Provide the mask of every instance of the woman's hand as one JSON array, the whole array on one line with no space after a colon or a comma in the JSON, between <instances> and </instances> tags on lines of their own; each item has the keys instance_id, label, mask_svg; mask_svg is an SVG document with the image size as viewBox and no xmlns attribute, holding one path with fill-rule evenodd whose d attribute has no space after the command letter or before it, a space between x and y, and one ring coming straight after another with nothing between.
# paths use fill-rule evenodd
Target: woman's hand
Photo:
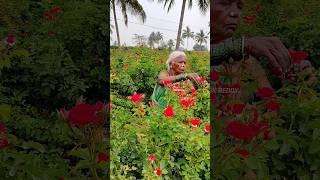
<instances>
[{"instance_id":1,"label":"woman's hand","mask_svg":"<svg viewBox=\"0 0 320 180\"><path fill-rule=\"evenodd\" d=\"M194 84L195 82L197 86L202 87L203 87L204 83L203 81L202 83L200 76L196 73L188 73L187 75L186 73L186 78L194 82Z\"/></svg>"},{"instance_id":2,"label":"woman's hand","mask_svg":"<svg viewBox=\"0 0 320 180\"><path fill-rule=\"evenodd\" d=\"M290 68L291 60L290 55L287 49L280 40L279 38L275 37L251 37L253 38L249 38L245 39L244 44L244 49L246 53L255 57L256 58L263 56L268 57L269 61L273 67L279 69L280 73L286 71L289 66Z\"/></svg>"}]
</instances>

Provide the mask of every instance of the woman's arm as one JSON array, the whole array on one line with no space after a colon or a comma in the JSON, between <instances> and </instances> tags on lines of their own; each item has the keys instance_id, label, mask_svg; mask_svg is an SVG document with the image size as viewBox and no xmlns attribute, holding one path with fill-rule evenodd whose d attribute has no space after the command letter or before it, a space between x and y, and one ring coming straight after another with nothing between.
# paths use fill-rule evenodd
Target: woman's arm
<instances>
[{"instance_id":1,"label":"woman's arm","mask_svg":"<svg viewBox=\"0 0 320 180\"><path fill-rule=\"evenodd\" d=\"M211 44L211 65L218 65L223 62L227 62L231 57L236 61L240 61L244 56L250 55L256 58L264 56L267 57L271 65L276 68L280 71L286 72L291 63L290 56L288 51L279 38L275 37L251 37L253 38L248 38L230 39L218 44Z\"/></svg>"},{"instance_id":2,"label":"woman's arm","mask_svg":"<svg viewBox=\"0 0 320 180\"><path fill-rule=\"evenodd\" d=\"M166 82L172 83L170 82L176 82L180 81L185 80L187 79L186 74L182 74L175 76L169 76L169 75L167 71L161 71L159 75L158 82L158 84L163 85L164 85L165 81Z\"/></svg>"},{"instance_id":3,"label":"woman's arm","mask_svg":"<svg viewBox=\"0 0 320 180\"><path fill-rule=\"evenodd\" d=\"M242 39L231 40L231 39L221 43L212 45L211 54L211 64L215 66L218 65L219 65L223 62L227 62L231 57L236 60L241 60L243 55L243 44Z\"/></svg>"},{"instance_id":4,"label":"woman's arm","mask_svg":"<svg viewBox=\"0 0 320 180\"><path fill-rule=\"evenodd\" d=\"M177 82L189 79L194 82L195 82L197 86L202 87L204 83L201 81L200 76L196 73L189 73L181 74L174 76L170 76L167 71L161 71L158 80L158 84L163 85L164 85L165 82L169 82L169 83L173 82Z\"/></svg>"}]
</instances>

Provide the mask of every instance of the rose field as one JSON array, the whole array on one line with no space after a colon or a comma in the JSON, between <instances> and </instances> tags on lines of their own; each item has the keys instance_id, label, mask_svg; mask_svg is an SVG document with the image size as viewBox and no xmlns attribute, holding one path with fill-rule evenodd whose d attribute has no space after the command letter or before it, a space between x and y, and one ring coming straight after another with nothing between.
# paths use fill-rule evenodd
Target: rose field
<instances>
[{"instance_id":1,"label":"rose field","mask_svg":"<svg viewBox=\"0 0 320 180\"><path fill-rule=\"evenodd\" d=\"M167 93L167 106L164 110L157 107L151 102L151 95L160 71L166 69L165 63L170 51L144 48L129 48L127 49L112 49L111 52L111 111L110 116L111 122L111 144L112 148L111 153L111 179L176 179L209 179L210 175L210 158L209 143L210 139L209 110L209 101L210 95L208 84L206 88L200 89L192 89L184 84L180 83L169 84L165 85L171 90ZM209 52L187 52L187 71L200 73L204 82L208 78L209 70Z\"/></svg>"}]
</instances>

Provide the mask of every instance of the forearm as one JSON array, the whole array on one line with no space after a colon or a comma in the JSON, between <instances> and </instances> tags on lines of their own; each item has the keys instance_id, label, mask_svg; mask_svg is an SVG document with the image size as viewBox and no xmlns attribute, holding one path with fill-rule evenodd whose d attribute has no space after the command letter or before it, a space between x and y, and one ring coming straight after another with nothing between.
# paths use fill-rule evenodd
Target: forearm
<instances>
[{"instance_id":1,"label":"forearm","mask_svg":"<svg viewBox=\"0 0 320 180\"><path fill-rule=\"evenodd\" d=\"M188 79L186 78L186 74L178 74L180 75L172 76L162 77L158 79L158 83L161 85L164 85L165 82L169 82L169 83L173 82L177 82Z\"/></svg>"},{"instance_id":2,"label":"forearm","mask_svg":"<svg viewBox=\"0 0 320 180\"><path fill-rule=\"evenodd\" d=\"M235 60L239 60L242 59L244 48L243 38L241 38L239 39L226 41L218 44L214 44L211 46L213 46L211 50L211 64L214 65L218 65L229 60L231 57Z\"/></svg>"}]
</instances>

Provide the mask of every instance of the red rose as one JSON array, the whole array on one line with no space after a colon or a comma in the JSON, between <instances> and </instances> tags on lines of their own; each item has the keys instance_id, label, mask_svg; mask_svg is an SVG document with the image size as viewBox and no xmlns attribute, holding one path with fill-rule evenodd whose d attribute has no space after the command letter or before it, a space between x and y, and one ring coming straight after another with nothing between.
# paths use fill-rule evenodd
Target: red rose
<instances>
[{"instance_id":1,"label":"red rose","mask_svg":"<svg viewBox=\"0 0 320 180\"><path fill-rule=\"evenodd\" d=\"M212 81L216 81L219 80L220 76L218 72L214 70L211 72L211 76L210 76Z\"/></svg>"},{"instance_id":2,"label":"red rose","mask_svg":"<svg viewBox=\"0 0 320 180\"><path fill-rule=\"evenodd\" d=\"M193 87L190 91L191 93L195 93L196 91Z\"/></svg>"},{"instance_id":3,"label":"red rose","mask_svg":"<svg viewBox=\"0 0 320 180\"><path fill-rule=\"evenodd\" d=\"M244 158L250 157L249 156L250 152L246 149L240 149L236 151L238 154Z\"/></svg>"},{"instance_id":4,"label":"red rose","mask_svg":"<svg viewBox=\"0 0 320 180\"><path fill-rule=\"evenodd\" d=\"M135 93L133 95L128 97L128 99L134 102L138 102L142 100L143 96L143 94L139 94Z\"/></svg>"},{"instance_id":5,"label":"red rose","mask_svg":"<svg viewBox=\"0 0 320 180\"><path fill-rule=\"evenodd\" d=\"M150 155L149 158L149 160L152 164L154 162L155 158L155 156L154 155Z\"/></svg>"},{"instance_id":6,"label":"red rose","mask_svg":"<svg viewBox=\"0 0 320 180\"><path fill-rule=\"evenodd\" d=\"M171 88L172 87L170 82L168 81L163 81L163 83L166 87Z\"/></svg>"},{"instance_id":7,"label":"red rose","mask_svg":"<svg viewBox=\"0 0 320 180\"><path fill-rule=\"evenodd\" d=\"M245 140L249 141L251 140L258 135L261 131L262 130L268 126L268 125L269 124L264 121L259 121L255 123L248 124L244 124L239 121L235 120L236 121L232 121L226 125L225 129L228 134L233 137L241 140Z\"/></svg>"},{"instance_id":8,"label":"red rose","mask_svg":"<svg viewBox=\"0 0 320 180\"><path fill-rule=\"evenodd\" d=\"M241 103L243 104L234 104L233 107L232 112L237 115L241 114L243 111L245 107L245 104Z\"/></svg>"},{"instance_id":9,"label":"red rose","mask_svg":"<svg viewBox=\"0 0 320 180\"><path fill-rule=\"evenodd\" d=\"M106 153L100 152L97 156L97 163L100 163L109 161L109 157Z\"/></svg>"},{"instance_id":10,"label":"red rose","mask_svg":"<svg viewBox=\"0 0 320 180\"><path fill-rule=\"evenodd\" d=\"M6 125L2 122L0 122L0 134L6 134L7 133L7 129Z\"/></svg>"},{"instance_id":11,"label":"red rose","mask_svg":"<svg viewBox=\"0 0 320 180\"><path fill-rule=\"evenodd\" d=\"M267 109L271 111L280 111L280 104L276 101L272 101L266 104L266 109Z\"/></svg>"},{"instance_id":12,"label":"red rose","mask_svg":"<svg viewBox=\"0 0 320 180\"><path fill-rule=\"evenodd\" d=\"M5 40L5 44L11 46L13 46L14 45L16 41L16 37L12 34L8 34Z\"/></svg>"},{"instance_id":13,"label":"red rose","mask_svg":"<svg viewBox=\"0 0 320 180\"><path fill-rule=\"evenodd\" d=\"M199 79L203 82L207 81L206 80L206 77L203 76Z\"/></svg>"},{"instance_id":14,"label":"red rose","mask_svg":"<svg viewBox=\"0 0 320 180\"><path fill-rule=\"evenodd\" d=\"M161 170L157 168L154 168L154 172L155 172L157 176L161 176Z\"/></svg>"},{"instance_id":15,"label":"red rose","mask_svg":"<svg viewBox=\"0 0 320 180\"><path fill-rule=\"evenodd\" d=\"M201 120L199 119L191 119L190 122L193 127L196 127L200 124Z\"/></svg>"},{"instance_id":16,"label":"red rose","mask_svg":"<svg viewBox=\"0 0 320 180\"><path fill-rule=\"evenodd\" d=\"M252 16L244 16L243 18L244 22L249 23L254 23L256 20L256 16L254 15Z\"/></svg>"},{"instance_id":17,"label":"red rose","mask_svg":"<svg viewBox=\"0 0 320 180\"><path fill-rule=\"evenodd\" d=\"M273 89L269 87L263 87L259 89L258 90L256 93L257 96L261 98L269 98L273 96L275 94Z\"/></svg>"},{"instance_id":18,"label":"red rose","mask_svg":"<svg viewBox=\"0 0 320 180\"><path fill-rule=\"evenodd\" d=\"M7 139L6 138L4 139L0 139L0 149L2 149L6 147L6 145L7 147L9 143Z\"/></svg>"},{"instance_id":19,"label":"red rose","mask_svg":"<svg viewBox=\"0 0 320 180\"><path fill-rule=\"evenodd\" d=\"M187 99L182 99L180 102L182 106L186 106L187 107L193 104L193 100L190 98L185 98Z\"/></svg>"},{"instance_id":20,"label":"red rose","mask_svg":"<svg viewBox=\"0 0 320 180\"><path fill-rule=\"evenodd\" d=\"M51 8L49 12L50 14L54 15L58 14L61 10L62 9L58 6L55 6Z\"/></svg>"},{"instance_id":21,"label":"red rose","mask_svg":"<svg viewBox=\"0 0 320 180\"><path fill-rule=\"evenodd\" d=\"M163 113L166 117L173 117L175 114L172 107L171 106L167 106L166 108L165 106L165 109Z\"/></svg>"},{"instance_id":22,"label":"red rose","mask_svg":"<svg viewBox=\"0 0 320 180\"><path fill-rule=\"evenodd\" d=\"M71 124L78 127L82 128L87 125L91 123L94 123L98 121L102 120L102 114L100 113L103 109L104 107L103 103L99 102L95 105L93 105L82 103L81 103L72 108L69 112L68 118L70 123Z\"/></svg>"},{"instance_id":23,"label":"red rose","mask_svg":"<svg viewBox=\"0 0 320 180\"><path fill-rule=\"evenodd\" d=\"M205 133L210 133L210 128L211 130L210 125L211 124L208 124L206 125L204 131L205 129Z\"/></svg>"},{"instance_id":24,"label":"red rose","mask_svg":"<svg viewBox=\"0 0 320 180\"><path fill-rule=\"evenodd\" d=\"M290 55L292 59L292 62L295 64L299 64L302 60L306 60L308 56L308 54L306 52L302 51L295 51L290 49L288 50Z\"/></svg>"},{"instance_id":25,"label":"red rose","mask_svg":"<svg viewBox=\"0 0 320 180\"><path fill-rule=\"evenodd\" d=\"M54 17L50 12L46 11L46 13L45 11L43 15L46 17L47 21L52 21Z\"/></svg>"}]
</instances>

